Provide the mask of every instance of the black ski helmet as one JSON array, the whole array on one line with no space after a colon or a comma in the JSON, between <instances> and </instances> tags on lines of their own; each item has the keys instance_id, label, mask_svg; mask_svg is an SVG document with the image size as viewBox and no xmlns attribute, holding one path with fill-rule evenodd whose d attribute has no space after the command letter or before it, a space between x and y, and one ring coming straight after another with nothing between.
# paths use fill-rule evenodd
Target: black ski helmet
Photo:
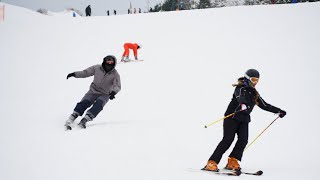
<instances>
[{"instance_id":1,"label":"black ski helmet","mask_svg":"<svg viewBox=\"0 0 320 180\"><path fill-rule=\"evenodd\" d=\"M259 72L257 70L253 69L250 69L245 72L245 77L248 79L253 78L251 77L259 78L260 76Z\"/></svg>"}]
</instances>

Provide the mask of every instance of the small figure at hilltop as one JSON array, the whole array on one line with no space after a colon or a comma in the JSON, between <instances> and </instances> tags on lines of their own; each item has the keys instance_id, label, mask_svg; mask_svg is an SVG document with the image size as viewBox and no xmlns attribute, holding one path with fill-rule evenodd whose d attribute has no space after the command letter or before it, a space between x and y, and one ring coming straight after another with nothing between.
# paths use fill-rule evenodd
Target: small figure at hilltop
<instances>
[{"instance_id":1,"label":"small figure at hilltop","mask_svg":"<svg viewBox=\"0 0 320 180\"><path fill-rule=\"evenodd\" d=\"M91 16L91 7L92 6L88 5L85 10L86 16Z\"/></svg>"}]
</instances>

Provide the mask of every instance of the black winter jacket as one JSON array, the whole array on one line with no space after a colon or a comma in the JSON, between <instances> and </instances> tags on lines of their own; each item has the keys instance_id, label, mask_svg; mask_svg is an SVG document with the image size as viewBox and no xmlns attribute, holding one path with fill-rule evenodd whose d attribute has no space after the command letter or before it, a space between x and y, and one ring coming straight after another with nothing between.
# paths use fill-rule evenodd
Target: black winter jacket
<instances>
[{"instance_id":1,"label":"black winter jacket","mask_svg":"<svg viewBox=\"0 0 320 180\"><path fill-rule=\"evenodd\" d=\"M89 6L87 6L85 10L86 16L91 16L91 7Z\"/></svg>"},{"instance_id":2,"label":"black winter jacket","mask_svg":"<svg viewBox=\"0 0 320 180\"><path fill-rule=\"evenodd\" d=\"M257 105L262 109L270 112L277 113L282 110L269 104L265 102L253 87L247 86L245 86L241 85L243 86L238 86L236 87L234 92L233 97L225 113L225 117L226 116L235 112L241 110L241 104L245 104L247 106L247 110L239 112L232 116L230 118L243 122L251 122L250 115L257 101ZM258 95L257 100L256 99L256 95L257 97Z\"/></svg>"}]
</instances>

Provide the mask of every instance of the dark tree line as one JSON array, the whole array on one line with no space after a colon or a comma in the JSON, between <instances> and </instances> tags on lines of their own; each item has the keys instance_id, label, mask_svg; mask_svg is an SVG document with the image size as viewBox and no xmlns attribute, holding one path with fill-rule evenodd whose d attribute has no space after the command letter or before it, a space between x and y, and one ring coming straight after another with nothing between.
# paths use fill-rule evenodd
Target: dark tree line
<instances>
[{"instance_id":1,"label":"dark tree line","mask_svg":"<svg viewBox=\"0 0 320 180\"><path fill-rule=\"evenodd\" d=\"M275 4L296 3L305 2L313 2L320 1L320 0L245 0L243 4L240 4L240 2L236 0L232 2L224 0L198 0L200 1L192 0L165 0L163 4L157 4L154 8L150 8L150 12L169 11L183 10L198 9L212 8L229 6L248 5L254 5Z\"/></svg>"}]
</instances>

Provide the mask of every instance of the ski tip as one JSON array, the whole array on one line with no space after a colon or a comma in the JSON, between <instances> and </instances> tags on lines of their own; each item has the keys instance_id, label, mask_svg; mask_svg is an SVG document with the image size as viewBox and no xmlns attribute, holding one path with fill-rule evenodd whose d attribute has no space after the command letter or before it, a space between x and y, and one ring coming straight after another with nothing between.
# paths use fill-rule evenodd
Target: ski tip
<instances>
[{"instance_id":1,"label":"ski tip","mask_svg":"<svg viewBox=\"0 0 320 180\"><path fill-rule=\"evenodd\" d=\"M263 171L260 170L256 172L242 172L243 174L252 175L259 176L263 174Z\"/></svg>"},{"instance_id":2,"label":"ski tip","mask_svg":"<svg viewBox=\"0 0 320 180\"><path fill-rule=\"evenodd\" d=\"M65 130L68 131L68 130L72 130L73 129L69 126L65 126Z\"/></svg>"},{"instance_id":3,"label":"ski tip","mask_svg":"<svg viewBox=\"0 0 320 180\"><path fill-rule=\"evenodd\" d=\"M235 173L236 176L240 176L241 175L241 171L240 170L236 170Z\"/></svg>"},{"instance_id":4,"label":"ski tip","mask_svg":"<svg viewBox=\"0 0 320 180\"><path fill-rule=\"evenodd\" d=\"M256 174L258 175L262 175L263 173L263 171L259 170L259 172L258 170Z\"/></svg>"}]
</instances>

